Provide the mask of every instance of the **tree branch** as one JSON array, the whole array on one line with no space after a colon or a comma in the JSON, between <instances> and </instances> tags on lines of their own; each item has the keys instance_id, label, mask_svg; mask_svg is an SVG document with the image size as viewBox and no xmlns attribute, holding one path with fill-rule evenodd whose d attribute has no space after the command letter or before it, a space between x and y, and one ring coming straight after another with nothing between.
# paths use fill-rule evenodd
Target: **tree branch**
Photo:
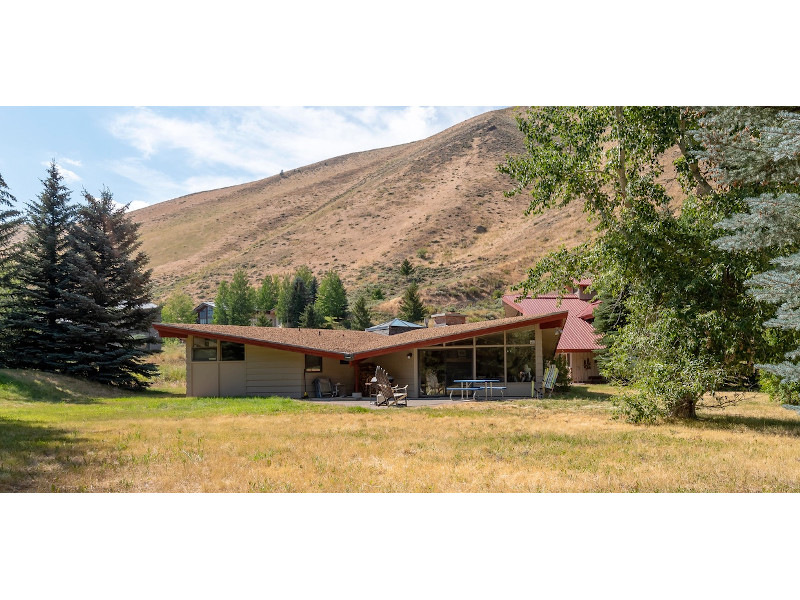
<instances>
[{"instance_id":1,"label":"tree branch","mask_svg":"<svg viewBox=\"0 0 800 600\"><path fill-rule=\"evenodd\" d=\"M713 194L713 189L702 174L695 159L690 154L686 145L685 130L685 121L679 116L679 128L680 134L678 138L678 145L681 152L687 162L688 167L691 174L696 183L696 191L699 197Z\"/></svg>"}]
</instances>

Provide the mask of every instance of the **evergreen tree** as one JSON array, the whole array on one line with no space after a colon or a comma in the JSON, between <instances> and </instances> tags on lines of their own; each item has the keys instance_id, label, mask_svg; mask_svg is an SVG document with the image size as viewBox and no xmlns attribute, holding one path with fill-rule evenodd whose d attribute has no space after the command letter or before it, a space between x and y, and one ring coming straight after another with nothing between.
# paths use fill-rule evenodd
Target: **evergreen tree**
<instances>
[{"instance_id":1,"label":"evergreen tree","mask_svg":"<svg viewBox=\"0 0 800 600\"><path fill-rule=\"evenodd\" d=\"M418 284L412 283L406 290L401 300L399 308L399 315L401 319L411 322L417 322L423 320L427 313L418 292Z\"/></svg>"},{"instance_id":2,"label":"evergreen tree","mask_svg":"<svg viewBox=\"0 0 800 600\"><path fill-rule=\"evenodd\" d=\"M335 322L340 322L346 318L348 307L346 292L345 288L339 276L335 271L330 270L322 279L315 305L315 311L320 318L330 318Z\"/></svg>"},{"instance_id":3,"label":"evergreen tree","mask_svg":"<svg viewBox=\"0 0 800 600\"><path fill-rule=\"evenodd\" d=\"M405 258L400 266L399 271L402 276L407 277L411 275L413 271L413 267L408 259L409 258Z\"/></svg>"},{"instance_id":4,"label":"evergreen tree","mask_svg":"<svg viewBox=\"0 0 800 600\"><path fill-rule=\"evenodd\" d=\"M371 313L367 305L365 296L363 294L358 297L353 305L352 309L351 328L355 330L364 330L374 325Z\"/></svg>"},{"instance_id":5,"label":"evergreen tree","mask_svg":"<svg viewBox=\"0 0 800 600\"><path fill-rule=\"evenodd\" d=\"M772 268L755 275L747 281L748 293L757 300L778 306L773 317L765 322L765 326L788 331L795 346L781 358L785 361L756 365L762 370L773 373L787 383L800 384L800 251L800 141L800 110L753 107L727 107L709 110L699 124L698 137L705 142L706 152L702 155L712 166L714 174L726 185L745 194L746 212L736 214L720 222L717 226L732 233L716 241L719 247L736 253L766 250L777 257L772 259ZM776 358L761 355L760 360Z\"/></svg>"},{"instance_id":6,"label":"evergreen tree","mask_svg":"<svg viewBox=\"0 0 800 600\"><path fill-rule=\"evenodd\" d=\"M285 275L281 281L279 291L278 299L275 310L277 318L280 324L285 325L287 324L289 312L289 303L291 295L292 281L289 275Z\"/></svg>"},{"instance_id":7,"label":"evergreen tree","mask_svg":"<svg viewBox=\"0 0 800 600\"><path fill-rule=\"evenodd\" d=\"M127 215L127 206L116 208L111 192L104 188L99 199L84 191L86 204L80 207L69 237L70 246L66 259L70 266L70 282L63 290L63 327L71 340L69 349L60 359L66 373L109 384L137 388L149 385L148 379L158 374L156 366L144 361L153 352L145 346L158 340L148 332L157 315L157 307L151 304L151 270L147 269L148 257L140 251L141 243L138 236L139 225Z\"/></svg>"},{"instance_id":8,"label":"evergreen tree","mask_svg":"<svg viewBox=\"0 0 800 600\"><path fill-rule=\"evenodd\" d=\"M74 220L74 208L69 205L70 192L62 183L63 179L54 161L48 167L46 179L42 180L44 188L35 201L26 204L27 234L22 244L5 318L2 352L5 364L18 367L54 371L64 370L61 359L71 351L71 339L64 327L65 290L70 281L70 269L65 257L69 248L68 234Z\"/></svg>"},{"instance_id":9,"label":"evergreen tree","mask_svg":"<svg viewBox=\"0 0 800 600\"><path fill-rule=\"evenodd\" d=\"M236 325L246 326L250 325L254 312L255 294L254 290L250 287L248 278L246 272L242 269L237 269L229 288L229 324Z\"/></svg>"},{"instance_id":10,"label":"evergreen tree","mask_svg":"<svg viewBox=\"0 0 800 600\"><path fill-rule=\"evenodd\" d=\"M9 191L6 183L0 173L0 293L8 286L11 276L12 266L15 261L18 250L12 242L23 220L20 211L13 209L14 197Z\"/></svg>"},{"instance_id":11,"label":"evergreen tree","mask_svg":"<svg viewBox=\"0 0 800 600\"><path fill-rule=\"evenodd\" d=\"M319 328L321 324L319 316L315 309L315 303L308 303L306 306L298 321L298 326L304 328L310 328L314 329Z\"/></svg>"},{"instance_id":12,"label":"evergreen tree","mask_svg":"<svg viewBox=\"0 0 800 600\"><path fill-rule=\"evenodd\" d=\"M167 299L162 309L162 321L165 323L195 323L197 316L193 309L194 305L191 297L186 292L174 292Z\"/></svg>"},{"instance_id":13,"label":"evergreen tree","mask_svg":"<svg viewBox=\"0 0 800 600\"><path fill-rule=\"evenodd\" d=\"M220 284L215 298L213 315L212 320L213 324L222 325L227 325L231 324L230 319L230 296L229 285L227 281L223 280Z\"/></svg>"},{"instance_id":14,"label":"evergreen tree","mask_svg":"<svg viewBox=\"0 0 800 600\"><path fill-rule=\"evenodd\" d=\"M309 302L309 293L304 279L300 276L296 276L292 283L291 290L288 296L287 313L285 324L286 327L298 327L302 316L306 308L312 302Z\"/></svg>"}]
</instances>

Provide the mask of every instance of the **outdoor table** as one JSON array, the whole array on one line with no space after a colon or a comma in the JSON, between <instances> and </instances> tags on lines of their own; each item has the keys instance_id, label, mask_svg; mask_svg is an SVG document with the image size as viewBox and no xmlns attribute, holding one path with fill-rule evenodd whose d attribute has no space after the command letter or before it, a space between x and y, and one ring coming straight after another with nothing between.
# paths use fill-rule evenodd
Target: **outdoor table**
<instances>
[{"instance_id":1,"label":"outdoor table","mask_svg":"<svg viewBox=\"0 0 800 600\"><path fill-rule=\"evenodd\" d=\"M485 390L485 399L493 396L493 390L503 388L494 388L493 384L501 381L498 379L465 379L461 380L454 380L454 383L460 384L460 387L448 387L446 391L450 391L450 398L452 401L454 392L459 392L462 400L465 399L465 392L468 399L469 392L473 392L473 399L477 396L477 392L481 390Z\"/></svg>"}]
</instances>

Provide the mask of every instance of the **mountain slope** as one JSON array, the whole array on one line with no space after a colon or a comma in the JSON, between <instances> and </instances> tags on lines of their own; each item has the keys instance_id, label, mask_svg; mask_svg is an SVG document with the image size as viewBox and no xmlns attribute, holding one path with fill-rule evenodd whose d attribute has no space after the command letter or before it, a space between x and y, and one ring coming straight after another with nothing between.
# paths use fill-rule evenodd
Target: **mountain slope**
<instances>
[{"instance_id":1,"label":"mountain slope","mask_svg":"<svg viewBox=\"0 0 800 600\"><path fill-rule=\"evenodd\" d=\"M535 258L562 245L575 246L593 231L577 204L535 217L524 217L527 197L504 198L503 191L512 187L508 178L495 170L508 154L523 153L525 144L514 119L515 108L482 114L422 141L337 157L251 183L179 197L132 213L141 224L143 247L150 257L158 297L178 287L186 290L197 300L212 299L221 278L229 279L236 268L245 267L253 284L265 275L287 273L306 263L319 275L332 267L338 271L351 293L368 285L380 285L390 298L399 295L406 283L397 274L397 266L406 257L417 267L422 293L438 306L455 305L464 300L478 298L521 280Z\"/></svg>"}]
</instances>

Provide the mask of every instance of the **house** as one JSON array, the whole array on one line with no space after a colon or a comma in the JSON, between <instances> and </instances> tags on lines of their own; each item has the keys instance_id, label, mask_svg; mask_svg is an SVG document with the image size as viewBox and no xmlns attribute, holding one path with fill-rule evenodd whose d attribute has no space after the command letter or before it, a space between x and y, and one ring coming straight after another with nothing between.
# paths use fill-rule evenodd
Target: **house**
<instances>
[{"instance_id":1,"label":"house","mask_svg":"<svg viewBox=\"0 0 800 600\"><path fill-rule=\"evenodd\" d=\"M592 325L594 308L599 302L593 300L594 295L587 292L592 280L581 280L571 294L560 296L556 294L547 294L531 298L523 298L518 301L516 295L504 295L502 300L506 316L533 316L551 313L558 310L567 311L568 315L564 325L549 332L543 336L543 354L546 359L557 354L565 355L570 368L573 381L580 383L600 380L600 376L596 361L596 352L604 347L599 342L600 335L596 333Z\"/></svg>"},{"instance_id":2,"label":"house","mask_svg":"<svg viewBox=\"0 0 800 600\"><path fill-rule=\"evenodd\" d=\"M417 329L423 328L426 326L405 321L398 318L367 328L365 331L385 335L394 335Z\"/></svg>"},{"instance_id":3,"label":"house","mask_svg":"<svg viewBox=\"0 0 800 600\"><path fill-rule=\"evenodd\" d=\"M543 341L549 337L542 332L565 326L568 312L562 309L532 317L518 316L475 323L465 323L435 327L420 327L390 336L368 331L233 326L201 324L156 324L160 336L186 339L187 396L206 396L279 395L297 398L314 394L313 380L319 376L341 384L346 395L365 392L364 383L373 377L377 365L386 369L400 387L408 384L409 399L441 394L457 380L478 378L497 379L507 388L506 395L530 397L533 378L540 383L543 375Z\"/></svg>"},{"instance_id":4,"label":"house","mask_svg":"<svg viewBox=\"0 0 800 600\"><path fill-rule=\"evenodd\" d=\"M213 321L213 313L215 306L215 302L202 302L192 310L197 314L196 323L201 324L211 324Z\"/></svg>"}]
</instances>

